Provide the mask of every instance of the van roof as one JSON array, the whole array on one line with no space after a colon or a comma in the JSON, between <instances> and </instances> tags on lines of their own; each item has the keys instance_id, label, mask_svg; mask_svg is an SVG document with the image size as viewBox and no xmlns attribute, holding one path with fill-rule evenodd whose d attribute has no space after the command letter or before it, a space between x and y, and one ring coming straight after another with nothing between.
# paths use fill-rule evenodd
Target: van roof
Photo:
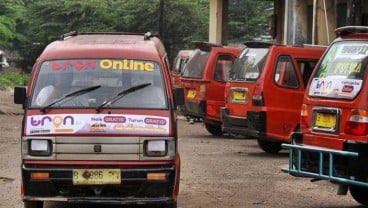
<instances>
[{"instance_id":1,"label":"van roof","mask_svg":"<svg viewBox=\"0 0 368 208\"><path fill-rule=\"evenodd\" d=\"M42 59L52 59L75 58L123 58L155 60L160 60L162 56L166 56L166 50L161 40L157 35L153 35L150 33L143 34L135 33L124 33L120 32L102 33L84 33L73 32L62 35L58 41L57 40L49 44L44 50L40 57Z\"/></svg>"},{"instance_id":2,"label":"van roof","mask_svg":"<svg viewBox=\"0 0 368 208\"><path fill-rule=\"evenodd\" d=\"M245 42L244 45L249 48L270 48L271 46L288 47L296 47L303 48L318 47L327 48L327 46L321 45L313 45L309 44L297 45L289 45L266 42L254 41L248 41L250 42Z\"/></svg>"},{"instance_id":3,"label":"van roof","mask_svg":"<svg viewBox=\"0 0 368 208\"><path fill-rule=\"evenodd\" d=\"M368 33L368 27L366 26L345 26L343 27L342 27L335 29L335 33L337 37L351 34Z\"/></svg>"}]
</instances>

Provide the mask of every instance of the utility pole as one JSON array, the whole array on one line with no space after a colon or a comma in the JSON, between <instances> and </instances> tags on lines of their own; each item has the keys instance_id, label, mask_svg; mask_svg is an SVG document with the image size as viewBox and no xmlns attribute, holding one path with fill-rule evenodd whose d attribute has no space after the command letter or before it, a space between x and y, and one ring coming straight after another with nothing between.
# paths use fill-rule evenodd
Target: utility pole
<instances>
[{"instance_id":1,"label":"utility pole","mask_svg":"<svg viewBox=\"0 0 368 208\"><path fill-rule=\"evenodd\" d=\"M163 24L164 8L164 0L160 0L159 7L159 23L158 27L159 25L158 31L161 36L162 36L163 32Z\"/></svg>"}]
</instances>

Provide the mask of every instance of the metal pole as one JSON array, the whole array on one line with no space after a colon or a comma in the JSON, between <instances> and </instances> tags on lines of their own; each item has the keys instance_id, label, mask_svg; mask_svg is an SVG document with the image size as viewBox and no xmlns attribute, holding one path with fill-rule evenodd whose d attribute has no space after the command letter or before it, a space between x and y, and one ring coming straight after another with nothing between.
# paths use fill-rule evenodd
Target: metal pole
<instances>
[{"instance_id":1,"label":"metal pole","mask_svg":"<svg viewBox=\"0 0 368 208\"><path fill-rule=\"evenodd\" d=\"M328 44L330 43L329 32L329 28L327 16L326 4L325 0L323 0L324 6L324 8L325 22L327 34L327 38Z\"/></svg>"},{"instance_id":2,"label":"metal pole","mask_svg":"<svg viewBox=\"0 0 368 208\"><path fill-rule=\"evenodd\" d=\"M163 23L164 7L164 0L160 0L159 7L159 23L158 27L159 25L158 31L161 36L163 33Z\"/></svg>"}]
</instances>

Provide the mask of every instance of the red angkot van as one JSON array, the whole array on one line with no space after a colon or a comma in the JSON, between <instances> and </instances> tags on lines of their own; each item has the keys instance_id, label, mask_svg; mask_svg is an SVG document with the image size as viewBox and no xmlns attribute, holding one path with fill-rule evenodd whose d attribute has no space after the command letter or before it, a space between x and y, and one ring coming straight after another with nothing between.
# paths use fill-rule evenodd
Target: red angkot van
<instances>
[{"instance_id":1,"label":"red angkot van","mask_svg":"<svg viewBox=\"0 0 368 208\"><path fill-rule=\"evenodd\" d=\"M16 86L14 101L18 104L22 104L25 110L21 135L22 161L22 198L26 208L43 208L43 201L58 201L80 203L101 203L121 205L134 204L158 204L169 207L176 207L179 189L180 169L180 156L178 150L178 138L176 114L176 105L184 103L184 94L182 89L172 89L167 55L163 44L159 37L151 34L115 33L86 33L70 32L47 46L34 64L28 88Z\"/></svg>"},{"instance_id":2,"label":"red angkot van","mask_svg":"<svg viewBox=\"0 0 368 208\"><path fill-rule=\"evenodd\" d=\"M263 151L270 153L276 153L281 150L281 143L285 142L289 143L291 139L291 133L299 127L300 113L300 109L306 85L314 67L327 47L315 46L294 46L282 45L260 42L247 42L245 47L236 61L230 73L230 76L225 89L225 106L221 110L224 131L230 133L248 136L255 136L258 140L258 144Z\"/></svg>"},{"instance_id":3,"label":"red angkot van","mask_svg":"<svg viewBox=\"0 0 368 208\"><path fill-rule=\"evenodd\" d=\"M202 119L207 131L214 135L221 135L223 132L221 127L222 123L220 113L220 108L224 106L224 92L228 74L234 62L242 48L226 47L220 45L203 42L196 42L193 54L186 65L181 78L181 87L184 88L185 98L185 104L182 108L183 114L188 117Z\"/></svg>"},{"instance_id":4,"label":"red angkot van","mask_svg":"<svg viewBox=\"0 0 368 208\"><path fill-rule=\"evenodd\" d=\"M348 190L356 201L368 207L368 99L368 84L367 80L368 60L368 27L358 26L347 26L335 29L337 39L331 43L327 51L315 69L306 90L300 114L301 118L300 123L301 131L293 133L293 144L284 146L290 148L289 167L286 171L295 176L308 177L320 180L327 180L339 185L338 194L347 194Z\"/></svg>"},{"instance_id":5,"label":"red angkot van","mask_svg":"<svg viewBox=\"0 0 368 208\"><path fill-rule=\"evenodd\" d=\"M171 72L172 80L172 84L174 88L179 87L180 87L180 78L186 63L187 63L193 52L193 50L180 50L174 60Z\"/></svg>"}]
</instances>

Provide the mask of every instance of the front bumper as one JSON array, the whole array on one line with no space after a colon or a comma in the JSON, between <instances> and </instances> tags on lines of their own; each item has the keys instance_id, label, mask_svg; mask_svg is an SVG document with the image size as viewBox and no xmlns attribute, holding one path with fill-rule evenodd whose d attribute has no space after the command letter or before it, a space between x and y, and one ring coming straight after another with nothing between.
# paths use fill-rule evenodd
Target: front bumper
<instances>
[{"instance_id":1,"label":"front bumper","mask_svg":"<svg viewBox=\"0 0 368 208\"><path fill-rule=\"evenodd\" d=\"M23 165L22 172L24 195L23 199L30 201L63 201L77 203L85 203L122 204L167 204L175 202L173 195L175 183L176 169L176 165L155 167L156 166L132 167L120 167L121 175L121 184L111 185L73 185L73 180L72 171L76 169L97 169L102 167L87 167L56 166ZM165 180L157 181L149 181L147 178L147 173L165 173L166 177ZM49 180L31 180L30 175L35 172L45 172L49 173ZM116 169L116 167L103 167L105 169Z\"/></svg>"}]
</instances>

